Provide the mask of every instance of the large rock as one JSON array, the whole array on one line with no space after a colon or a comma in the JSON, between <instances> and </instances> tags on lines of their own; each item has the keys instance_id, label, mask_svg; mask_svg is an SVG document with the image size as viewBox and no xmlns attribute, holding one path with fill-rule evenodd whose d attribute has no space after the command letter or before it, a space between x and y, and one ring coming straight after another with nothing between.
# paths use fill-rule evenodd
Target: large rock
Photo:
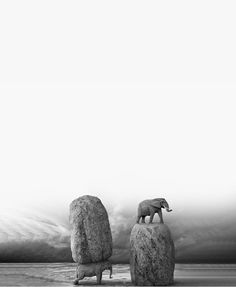
<instances>
[{"instance_id":1,"label":"large rock","mask_svg":"<svg viewBox=\"0 0 236 287\"><path fill-rule=\"evenodd\" d=\"M73 201L70 205L70 222L72 226L71 241L71 248L73 260L81 264L91 263L95 262L104 261L108 259L112 254L112 238L108 216L107 212L100 199L92 196L87 195L78 198Z\"/></svg>"},{"instance_id":2,"label":"large rock","mask_svg":"<svg viewBox=\"0 0 236 287\"><path fill-rule=\"evenodd\" d=\"M138 224L134 225L131 233L130 242L131 253L130 262L130 267L131 277L133 284L141 286L160 285L168 285L173 284L173 277L175 262L175 255L174 246L170 231L168 227L164 224L157 223L153 224Z\"/></svg>"}]
</instances>

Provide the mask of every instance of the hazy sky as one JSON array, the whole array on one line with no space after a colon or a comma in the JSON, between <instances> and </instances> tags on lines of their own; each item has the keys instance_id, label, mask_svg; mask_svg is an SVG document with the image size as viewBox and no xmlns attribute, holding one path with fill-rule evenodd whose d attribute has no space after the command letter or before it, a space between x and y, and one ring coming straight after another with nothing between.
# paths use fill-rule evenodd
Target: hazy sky
<instances>
[{"instance_id":1,"label":"hazy sky","mask_svg":"<svg viewBox=\"0 0 236 287\"><path fill-rule=\"evenodd\" d=\"M3 89L5 96L1 97L0 113L1 121L1 191L3 195L1 202L1 209L15 206L20 208L27 207L32 204L33 208L62 210L67 208L70 201L82 194L94 194L99 196L107 203L119 206L119 204L137 204L141 199L165 196L176 211L187 207L195 209L199 203L213 212L218 212L220 208L228 208L235 203L236 171L236 135L234 131L236 122L234 89L230 88L169 87L161 88L136 87L82 88L33 88L11 88Z\"/></svg>"},{"instance_id":2,"label":"hazy sky","mask_svg":"<svg viewBox=\"0 0 236 287\"><path fill-rule=\"evenodd\" d=\"M234 209L236 201L236 139L235 127L236 119L236 78L235 1L190 1L167 2L119 1L115 2L105 1L70 2L62 1L6 1L0 4L0 30L1 34L0 57L0 196L0 211L4 235L2 241L18 235L23 226L14 231L14 222L19 221L21 212L40 218L30 223L26 220L24 224L30 239L37 230L47 231L31 227L43 218L52 218L62 224L67 224L68 206L73 199L84 194L98 195L109 210L113 224L121 226L126 214L135 217L137 203L145 198L166 197L174 213L164 215L170 223L175 221L175 217L192 216L195 223L210 217L219 219L223 213L223 222L230 223L235 214ZM67 228L64 236L69 236Z\"/></svg>"}]
</instances>

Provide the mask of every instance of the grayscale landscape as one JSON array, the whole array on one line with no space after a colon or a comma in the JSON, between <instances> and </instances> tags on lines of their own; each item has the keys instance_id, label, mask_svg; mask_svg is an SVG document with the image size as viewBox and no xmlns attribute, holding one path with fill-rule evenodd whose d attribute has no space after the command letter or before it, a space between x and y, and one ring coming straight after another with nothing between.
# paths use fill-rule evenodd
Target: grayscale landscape
<instances>
[{"instance_id":1,"label":"grayscale landscape","mask_svg":"<svg viewBox=\"0 0 236 287\"><path fill-rule=\"evenodd\" d=\"M174 281L174 286L236 286L236 39L235 35L236 19L236 1L186 1L57 1L12 0L0 2L0 214L0 286L73 286L73 282L86 286L127 286L138 285L167 286ZM97 197L105 208L94 199L84 197ZM109 277L111 270L113 262L113 278Z\"/></svg>"},{"instance_id":2,"label":"grayscale landscape","mask_svg":"<svg viewBox=\"0 0 236 287\"><path fill-rule=\"evenodd\" d=\"M75 263L0 263L0 286L73 286L72 282L74 278L75 268ZM175 281L174 286L236 286L236 264L176 264L175 273ZM113 266L113 278L109 280L109 272L104 270L104 272L102 285L109 286L132 286L129 270L129 264L118 264ZM96 277L86 278L81 282L81 285L89 286L90 285L96 285Z\"/></svg>"}]
</instances>

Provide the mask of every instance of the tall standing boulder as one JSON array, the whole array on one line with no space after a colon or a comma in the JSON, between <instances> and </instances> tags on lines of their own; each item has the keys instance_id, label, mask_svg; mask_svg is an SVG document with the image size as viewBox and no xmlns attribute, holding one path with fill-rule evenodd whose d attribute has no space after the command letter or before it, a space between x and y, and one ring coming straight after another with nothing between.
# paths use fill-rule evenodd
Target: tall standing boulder
<instances>
[{"instance_id":1,"label":"tall standing boulder","mask_svg":"<svg viewBox=\"0 0 236 287\"><path fill-rule=\"evenodd\" d=\"M71 248L73 260L79 264L84 264L104 261L108 259L112 254L112 238L110 226L107 212L100 199L93 196L85 195L74 200L70 205L70 223L72 227L71 238Z\"/></svg>"},{"instance_id":2,"label":"tall standing boulder","mask_svg":"<svg viewBox=\"0 0 236 287\"><path fill-rule=\"evenodd\" d=\"M169 285L173 284L173 277L175 262L175 254L174 245L169 228L165 224L157 223L151 224L135 224L132 230L130 240L130 246L131 250L130 259L130 266L131 278L134 285L145 286Z\"/></svg>"}]
</instances>

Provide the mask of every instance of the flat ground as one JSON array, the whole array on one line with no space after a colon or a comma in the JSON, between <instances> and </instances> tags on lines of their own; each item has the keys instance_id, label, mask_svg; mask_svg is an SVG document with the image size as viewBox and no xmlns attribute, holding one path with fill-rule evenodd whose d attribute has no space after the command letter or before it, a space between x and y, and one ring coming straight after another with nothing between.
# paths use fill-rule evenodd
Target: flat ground
<instances>
[{"instance_id":1,"label":"flat ground","mask_svg":"<svg viewBox=\"0 0 236 287\"><path fill-rule=\"evenodd\" d=\"M26 263L10 263L12 264L0 263L0 286L72 286L72 282L74 278L75 268L75 264L71 263ZM219 264L210 265L208 264L176 264L175 273L175 286L236 286L236 264L229 265ZM132 286L129 271L129 265L113 265L113 278L109 280L109 272L105 270L103 277L103 285L108 286ZM96 285L96 278L92 277L81 281L81 285L88 286Z\"/></svg>"}]
</instances>

